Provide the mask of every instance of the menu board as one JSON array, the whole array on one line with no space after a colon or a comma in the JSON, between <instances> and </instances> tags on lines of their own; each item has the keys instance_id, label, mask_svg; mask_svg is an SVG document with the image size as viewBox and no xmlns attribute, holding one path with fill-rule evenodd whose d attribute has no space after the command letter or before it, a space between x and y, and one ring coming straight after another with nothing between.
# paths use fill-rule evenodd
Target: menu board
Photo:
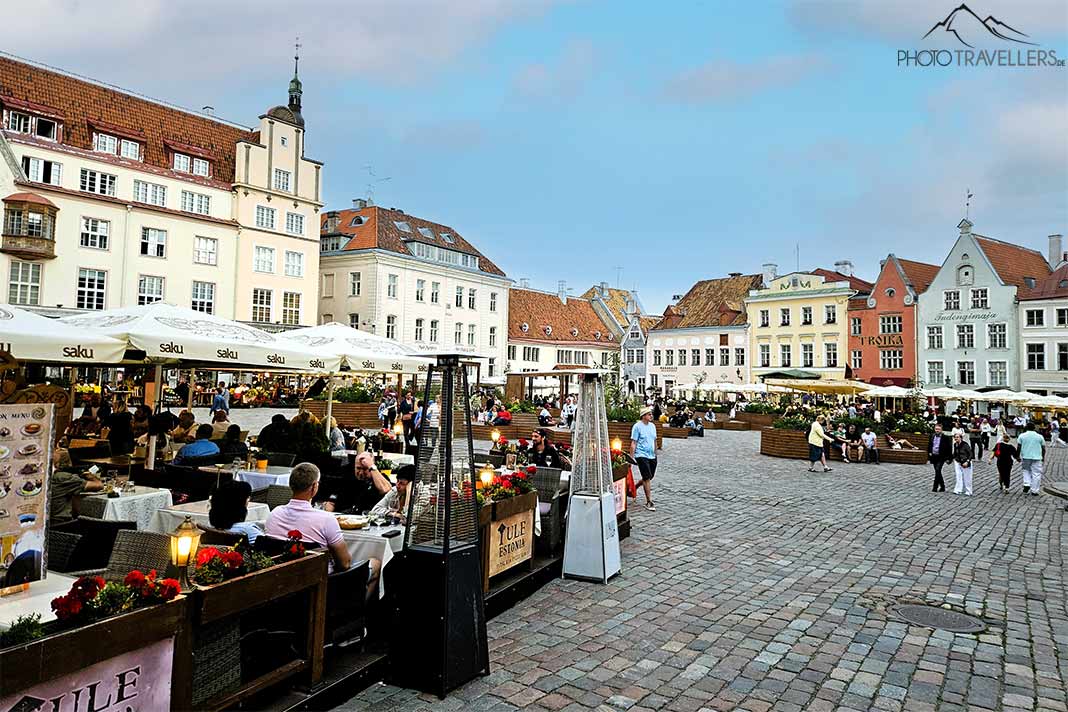
<instances>
[{"instance_id":1,"label":"menu board","mask_svg":"<svg viewBox=\"0 0 1068 712\"><path fill-rule=\"evenodd\" d=\"M54 404L31 403L15 405L0 405L0 589L43 579L46 571L46 542L49 478L50 474Z\"/></svg>"}]
</instances>

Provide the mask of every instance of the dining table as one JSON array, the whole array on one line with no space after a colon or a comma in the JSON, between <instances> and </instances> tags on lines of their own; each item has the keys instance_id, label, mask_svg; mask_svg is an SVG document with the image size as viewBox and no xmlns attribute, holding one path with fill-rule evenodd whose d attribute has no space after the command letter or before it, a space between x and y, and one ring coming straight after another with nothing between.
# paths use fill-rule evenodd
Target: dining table
<instances>
[{"instance_id":1,"label":"dining table","mask_svg":"<svg viewBox=\"0 0 1068 712\"><path fill-rule=\"evenodd\" d=\"M263 489L273 484L288 485L292 468L284 466L268 466L265 470L240 467L234 475L234 480L247 482L251 485L253 490ZM224 465L220 466L210 465L198 467L198 471L214 474L229 472L234 472L233 467Z\"/></svg>"},{"instance_id":2,"label":"dining table","mask_svg":"<svg viewBox=\"0 0 1068 712\"><path fill-rule=\"evenodd\" d=\"M79 505L79 511L85 512L91 508L100 513L100 518L112 521L136 521L138 530L148 530L154 514L158 510L172 506L173 502L171 490L142 486L135 486L129 489L121 491L118 497L110 497L104 493L79 495L83 504ZM92 502L88 507L85 502Z\"/></svg>"},{"instance_id":3,"label":"dining table","mask_svg":"<svg viewBox=\"0 0 1068 712\"><path fill-rule=\"evenodd\" d=\"M210 528L209 512L210 504L209 500L194 501L159 509L155 512L148 527L149 532L168 533L172 532L189 516L194 523L206 528ZM247 515L243 521L260 524L262 530L270 512L268 505L264 503L250 502L247 508Z\"/></svg>"},{"instance_id":4,"label":"dining table","mask_svg":"<svg viewBox=\"0 0 1068 712\"><path fill-rule=\"evenodd\" d=\"M353 562L373 558L379 559L383 570L396 553L400 552L403 546L404 526L395 525L376 527L370 525L364 528L352 530L348 529L342 529L342 535ZM379 593L380 597L384 596L384 576L380 576L379 583ZM383 535L392 532L399 532L389 537Z\"/></svg>"},{"instance_id":5,"label":"dining table","mask_svg":"<svg viewBox=\"0 0 1068 712\"><path fill-rule=\"evenodd\" d=\"M54 598L66 594L76 579L60 573L49 571L43 580L31 582L26 589L0 598L0 631L8 629L21 616L40 614L42 624L56 619L51 606L51 602Z\"/></svg>"}]
</instances>

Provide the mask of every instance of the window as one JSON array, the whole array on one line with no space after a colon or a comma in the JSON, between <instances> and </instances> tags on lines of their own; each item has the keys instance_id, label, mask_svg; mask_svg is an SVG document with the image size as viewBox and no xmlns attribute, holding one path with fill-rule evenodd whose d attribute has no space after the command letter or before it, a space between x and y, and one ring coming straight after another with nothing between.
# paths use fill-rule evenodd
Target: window
<instances>
[{"instance_id":1,"label":"window","mask_svg":"<svg viewBox=\"0 0 1068 712\"><path fill-rule=\"evenodd\" d=\"M497 292L491 292L489 296L489 312L497 312Z\"/></svg>"},{"instance_id":2,"label":"window","mask_svg":"<svg viewBox=\"0 0 1068 712\"><path fill-rule=\"evenodd\" d=\"M454 328L454 345L462 345L463 324L457 321Z\"/></svg>"},{"instance_id":3,"label":"window","mask_svg":"<svg viewBox=\"0 0 1068 712\"><path fill-rule=\"evenodd\" d=\"M495 357L490 357L488 360L488 376L493 377L496 372L496 361Z\"/></svg>"},{"instance_id":4,"label":"window","mask_svg":"<svg viewBox=\"0 0 1068 712\"><path fill-rule=\"evenodd\" d=\"M361 296L361 272L349 272L350 292L350 296Z\"/></svg>"},{"instance_id":5,"label":"window","mask_svg":"<svg viewBox=\"0 0 1068 712\"><path fill-rule=\"evenodd\" d=\"M209 195L196 193L189 191L181 191L181 210L188 212L204 215L210 215L210 208L211 200Z\"/></svg>"},{"instance_id":6,"label":"window","mask_svg":"<svg viewBox=\"0 0 1068 712\"><path fill-rule=\"evenodd\" d=\"M686 349L678 349L678 366L685 366L687 361L686 357L687 355Z\"/></svg>"},{"instance_id":7,"label":"window","mask_svg":"<svg viewBox=\"0 0 1068 712\"><path fill-rule=\"evenodd\" d=\"M857 317L850 317L850 336L862 336L862 322L861 318Z\"/></svg>"},{"instance_id":8,"label":"window","mask_svg":"<svg viewBox=\"0 0 1068 712\"><path fill-rule=\"evenodd\" d=\"M282 323L286 325L299 325L301 322L301 293L297 292L283 292L282 317Z\"/></svg>"},{"instance_id":9,"label":"window","mask_svg":"<svg viewBox=\"0 0 1068 712\"><path fill-rule=\"evenodd\" d=\"M267 323L271 323L271 317L273 294L271 290L255 288L252 294L252 312L251 317L253 322Z\"/></svg>"},{"instance_id":10,"label":"window","mask_svg":"<svg viewBox=\"0 0 1068 712\"><path fill-rule=\"evenodd\" d=\"M1056 308L1056 320L1057 326L1068 326L1068 308Z\"/></svg>"},{"instance_id":11,"label":"window","mask_svg":"<svg viewBox=\"0 0 1068 712\"><path fill-rule=\"evenodd\" d=\"M651 374L649 383L651 388L656 389L658 388L659 379L657 374Z\"/></svg>"},{"instance_id":12,"label":"window","mask_svg":"<svg viewBox=\"0 0 1068 712\"><path fill-rule=\"evenodd\" d=\"M958 381L961 386L975 385L975 365L974 361L960 361L958 364Z\"/></svg>"},{"instance_id":13,"label":"window","mask_svg":"<svg viewBox=\"0 0 1068 712\"><path fill-rule=\"evenodd\" d=\"M1007 325L1003 323L988 324L988 348L992 349L997 348L1003 349L1007 347Z\"/></svg>"},{"instance_id":14,"label":"window","mask_svg":"<svg viewBox=\"0 0 1068 712\"><path fill-rule=\"evenodd\" d=\"M862 350L852 350L850 356L850 364L852 369L857 370L861 369L863 360L862 357Z\"/></svg>"},{"instance_id":15,"label":"window","mask_svg":"<svg viewBox=\"0 0 1068 712\"><path fill-rule=\"evenodd\" d=\"M1027 370L1045 370L1045 344L1026 344L1027 362Z\"/></svg>"},{"instance_id":16,"label":"window","mask_svg":"<svg viewBox=\"0 0 1068 712\"><path fill-rule=\"evenodd\" d=\"M142 227L140 246L140 254L152 257L162 258L166 257L167 231L154 228Z\"/></svg>"},{"instance_id":17,"label":"window","mask_svg":"<svg viewBox=\"0 0 1068 712\"><path fill-rule=\"evenodd\" d=\"M758 348L759 352L759 360L761 368L769 368L771 365L770 348L770 344L760 344Z\"/></svg>"},{"instance_id":18,"label":"window","mask_svg":"<svg viewBox=\"0 0 1068 712\"><path fill-rule=\"evenodd\" d=\"M194 158L192 161L192 172L196 175L206 177L210 175L210 163L208 160L200 158Z\"/></svg>"},{"instance_id":19,"label":"window","mask_svg":"<svg viewBox=\"0 0 1068 712\"><path fill-rule=\"evenodd\" d=\"M990 361L988 364L988 378L990 386L1007 386L1007 362L1003 361Z\"/></svg>"},{"instance_id":20,"label":"window","mask_svg":"<svg viewBox=\"0 0 1068 712\"><path fill-rule=\"evenodd\" d=\"M125 158L138 161L142 160L141 157L141 144L138 142L126 139L122 139L120 143L120 155Z\"/></svg>"},{"instance_id":21,"label":"window","mask_svg":"<svg viewBox=\"0 0 1068 712\"><path fill-rule=\"evenodd\" d=\"M164 281L162 277L156 276L140 275L138 281L138 305L143 305L161 301L164 295Z\"/></svg>"},{"instance_id":22,"label":"window","mask_svg":"<svg viewBox=\"0 0 1068 712\"><path fill-rule=\"evenodd\" d=\"M837 323L837 309L836 305L825 305L825 324L833 324Z\"/></svg>"},{"instance_id":23,"label":"window","mask_svg":"<svg viewBox=\"0 0 1068 712\"><path fill-rule=\"evenodd\" d=\"M22 157L22 168L28 180L35 182L45 183L55 185L60 185L62 176L62 165L50 160L45 160L27 156Z\"/></svg>"},{"instance_id":24,"label":"window","mask_svg":"<svg viewBox=\"0 0 1068 712\"><path fill-rule=\"evenodd\" d=\"M670 367L674 367L674 350L670 349L665 349L665 366Z\"/></svg>"},{"instance_id":25,"label":"window","mask_svg":"<svg viewBox=\"0 0 1068 712\"><path fill-rule=\"evenodd\" d=\"M971 309L984 309L988 308L988 288L976 288L971 290Z\"/></svg>"},{"instance_id":26,"label":"window","mask_svg":"<svg viewBox=\"0 0 1068 712\"><path fill-rule=\"evenodd\" d=\"M291 172L287 171L278 168L274 168L274 189L279 191L286 192L290 192Z\"/></svg>"},{"instance_id":27,"label":"window","mask_svg":"<svg viewBox=\"0 0 1068 712\"><path fill-rule=\"evenodd\" d=\"M468 308L474 310L476 307L476 289L470 288L468 291Z\"/></svg>"},{"instance_id":28,"label":"window","mask_svg":"<svg viewBox=\"0 0 1068 712\"><path fill-rule=\"evenodd\" d=\"M78 275L76 305L78 309L95 310L101 310L105 309L106 273L101 270L80 268Z\"/></svg>"},{"instance_id":29,"label":"window","mask_svg":"<svg viewBox=\"0 0 1068 712\"><path fill-rule=\"evenodd\" d=\"M189 155L178 153L173 153L173 168L175 171L186 172L191 172L191 159Z\"/></svg>"},{"instance_id":30,"label":"window","mask_svg":"<svg viewBox=\"0 0 1068 712\"><path fill-rule=\"evenodd\" d=\"M780 308L780 326L789 326L791 318L791 313L789 308Z\"/></svg>"},{"instance_id":31,"label":"window","mask_svg":"<svg viewBox=\"0 0 1068 712\"><path fill-rule=\"evenodd\" d=\"M880 315L880 334L902 334L902 315Z\"/></svg>"},{"instance_id":32,"label":"window","mask_svg":"<svg viewBox=\"0 0 1068 712\"><path fill-rule=\"evenodd\" d=\"M960 310L960 294L959 290L948 290L944 292L944 310Z\"/></svg>"},{"instance_id":33,"label":"window","mask_svg":"<svg viewBox=\"0 0 1068 712\"><path fill-rule=\"evenodd\" d=\"M144 181L134 180L134 200L138 202L165 207L167 190L165 186Z\"/></svg>"},{"instance_id":34,"label":"window","mask_svg":"<svg viewBox=\"0 0 1068 712\"><path fill-rule=\"evenodd\" d=\"M1057 343L1058 355L1058 364L1057 369L1063 371L1068 370L1068 343Z\"/></svg>"},{"instance_id":35,"label":"window","mask_svg":"<svg viewBox=\"0 0 1068 712\"><path fill-rule=\"evenodd\" d=\"M269 229L271 230L275 229L276 209L257 204L255 214L255 224L257 228Z\"/></svg>"},{"instance_id":36,"label":"window","mask_svg":"<svg viewBox=\"0 0 1068 712\"><path fill-rule=\"evenodd\" d=\"M729 347L720 347L720 359L719 364L722 368L730 365L730 351ZM696 349L694 351L695 355L699 353Z\"/></svg>"},{"instance_id":37,"label":"window","mask_svg":"<svg viewBox=\"0 0 1068 712\"><path fill-rule=\"evenodd\" d=\"M824 343L825 353L825 366L831 368L836 368L838 365L838 358L837 343Z\"/></svg>"},{"instance_id":38,"label":"window","mask_svg":"<svg viewBox=\"0 0 1068 712\"><path fill-rule=\"evenodd\" d=\"M635 349L626 349L625 363L630 364L635 362Z\"/></svg>"},{"instance_id":39,"label":"window","mask_svg":"<svg viewBox=\"0 0 1068 712\"><path fill-rule=\"evenodd\" d=\"M735 366L745 366L745 351L744 347L735 347L734 351L735 355Z\"/></svg>"},{"instance_id":40,"label":"window","mask_svg":"<svg viewBox=\"0 0 1068 712\"><path fill-rule=\"evenodd\" d=\"M321 293L323 297L334 297L334 274L321 274Z\"/></svg>"},{"instance_id":41,"label":"window","mask_svg":"<svg viewBox=\"0 0 1068 712\"><path fill-rule=\"evenodd\" d=\"M898 349L880 350L880 368L883 370L899 370L903 368L903 351Z\"/></svg>"},{"instance_id":42,"label":"window","mask_svg":"<svg viewBox=\"0 0 1068 712\"><path fill-rule=\"evenodd\" d=\"M973 273L970 265L963 265L957 269L957 283L960 285L968 285L972 284L973 277ZM967 252L962 255L962 259L967 260L968 258Z\"/></svg>"},{"instance_id":43,"label":"window","mask_svg":"<svg viewBox=\"0 0 1068 712\"><path fill-rule=\"evenodd\" d=\"M199 236L195 238L194 249L194 262L198 264L213 265L217 265L218 253L218 240L214 238L202 237Z\"/></svg>"},{"instance_id":44,"label":"window","mask_svg":"<svg viewBox=\"0 0 1068 712\"><path fill-rule=\"evenodd\" d=\"M810 343L803 343L801 346L802 352L802 367L812 367L814 363L814 346Z\"/></svg>"},{"instance_id":45,"label":"window","mask_svg":"<svg viewBox=\"0 0 1068 712\"><path fill-rule=\"evenodd\" d=\"M107 174L83 168L80 173L80 191L112 196L115 195L116 175Z\"/></svg>"},{"instance_id":46,"label":"window","mask_svg":"<svg viewBox=\"0 0 1068 712\"><path fill-rule=\"evenodd\" d=\"M943 326L927 326L927 348L930 350L937 350L943 348Z\"/></svg>"},{"instance_id":47,"label":"window","mask_svg":"<svg viewBox=\"0 0 1068 712\"><path fill-rule=\"evenodd\" d=\"M431 282L431 291L430 302L434 304L439 303L440 299L440 282Z\"/></svg>"},{"instance_id":48,"label":"window","mask_svg":"<svg viewBox=\"0 0 1068 712\"><path fill-rule=\"evenodd\" d=\"M387 297L395 299L398 297L398 274L389 274L387 278Z\"/></svg>"},{"instance_id":49,"label":"window","mask_svg":"<svg viewBox=\"0 0 1068 712\"><path fill-rule=\"evenodd\" d=\"M284 136L280 136L280 145L285 148L288 144L288 137Z\"/></svg>"},{"instance_id":50,"label":"window","mask_svg":"<svg viewBox=\"0 0 1068 712\"><path fill-rule=\"evenodd\" d=\"M715 363L715 350L712 348L705 348L705 366L713 366Z\"/></svg>"},{"instance_id":51,"label":"window","mask_svg":"<svg viewBox=\"0 0 1068 712\"><path fill-rule=\"evenodd\" d=\"M320 324L330 324L333 320L333 314L329 313L323 313L320 318Z\"/></svg>"},{"instance_id":52,"label":"window","mask_svg":"<svg viewBox=\"0 0 1068 712\"><path fill-rule=\"evenodd\" d=\"M937 387L941 385L945 382L944 365L944 361L930 361L928 364L928 386Z\"/></svg>"},{"instance_id":53,"label":"window","mask_svg":"<svg viewBox=\"0 0 1068 712\"><path fill-rule=\"evenodd\" d=\"M531 347L523 346L523 361L536 362L540 360L540 347Z\"/></svg>"},{"instance_id":54,"label":"window","mask_svg":"<svg viewBox=\"0 0 1068 712\"><path fill-rule=\"evenodd\" d=\"M31 133L31 116L21 112L9 111L7 125L8 130L19 133Z\"/></svg>"},{"instance_id":55,"label":"window","mask_svg":"<svg viewBox=\"0 0 1068 712\"><path fill-rule=\"evenodd\" d=\"M768 327L770 324L770 311L767 309L762 309L759 311L760 327Z\"/></svg>"},{"instance_id":56,"label":"window","mask_svg":"<svg viewBox=\"0 0 1068 712\"><path fill-rule=\"evenodd\" d=\"M340 250L342 243L342 239L340 235L333 235L320 238L320 252L328 252ZM346 236L345 241L347 242L349 238Z\"/></svg>"},{"instance_id":57,"label":"window","mask_svg":"<svg viewBox=\"0 0 1068 712\"><path fill-rule=\"evenodd\" d=\"M191 309L208 314L214 314L215 283L196 281L192 281L192 292Z\"/></svg>"},{"instance_id":58,"label":"window","mask_svg":"<svg viewBox=\"0 0 1068 712\"><path fill-rule=\"evenodd\" d=\"M643 365L645 361L644 357L644 353L645 353L643 349L636 349L636 362Z\"/></svg>"},{"instance_id":59,"label":"window","mask_svg":"<svg viewBox=\"0 0 1068 712\"><path fill-rule=\"evenodd\" d=\"M38 263L13 261L10 266L9 277L9 286L8 301L12 304L28 306L35 306L40 304L41 272L42 265Z\"/></svg>"},{"instance_id":60,"label":"window","mask_svg":"<svg viewBox=\"0 0 1068 712\"><path fill-rule=\"evenodd\" d=\"M507 359L512 360L516 359L516 345L507 345Z\"/></svg>"},{"instance_id":61,"label":"window","mask_svg":"<svg viewBox=\"0 0 1068 712\"><path fill-rule=\"evenodd\" d=\"M1044 326L1044 309L1025 309L1026 323L1026 327L1039 327Z\"/></svg>"},{"instance_id":62,"label":"window","mask_svg":"<svg viewBox=\"0 0 1068 712\"><path fill-rule=\"evenodd\" d=\"M360 329L360 321L358 313L349 313L349 324L350 328L356 329Z\"/></svg>"},{"instance_id":63,"label":"window","mask_svg":"<svg viewBox=\"0 0 1068 712\"><path fill-rule=\"evenodd\" d=\"M476 328L476 324L468 324L467 344L470 346L475 346L477 341Z\"/></svg>"},{"instance_id":64,"label":"window","mask_svg":"<svg viewBox=\"0 0 1068 712\"><path fill-rule=\"evenodd\" d=\"M801 310L801 321L802 325L811 325L813 318L812 311L812 307L808 306L804 306Z\"/></svg>"},{"instance_id":65,"label":"window","mask_svg":"<svg viewBox=\"0 0 1068 712\"><path fill-rule=\"evenodd\" d=\"M653 349L653 366L661 366L661 361L662 355L660 349Z\"/></svg>"},{"instance_id":66,"label":"window","mask_svg":"<svg viewBox=\"0 0 1068 712\"><path fill-rule=\"evenodd\" d=\"M464 301L464 289L461 285L456 288L455 306L462 309Z\"/></svg>"},{"instance_id":67,"label":"window","mask_svg":"<svg viewBox=\"0 0 1068 712\"><path fill-rule=\"evenodd\" d=\"M304 271L304 253L293 251L286 251L284 257L284 268L286 276L297 277L303 277Z\"/></svg>"},{"instance_id":68,"label":"window","mask_svg":"<svg viewBox=\"0 0 1068 712\"><path fill-rule=\"evenodd\" d=\"M286 233L294 235L304 235L304 217L301 213L287 212L286 215Z\"/></svg>"},{"instance_id":69,"label":"window","mask_svg":"<svg viewBox=\"0 0 1068 712\"><path fill-rule=\"evenodd\" d=\"M780 344L780 365L783 367L791 367L791 344Z\"/></svg>"},{"instance_id":70,"label":"window","mask_svg":"<svg viewBox=\"0 0 1068 712\"><path fill-rule=\"evenodd\" d=\"M107 250L109 245L110 222L93 218L83 217L80 238L80 245L87 248Z\"/></svg>"},{"instance_id":71,"label":"window","mask_svg":"<svg viewBox=\"0 0 1068 712\"><path fill-rule=\"evenodd\" d=\"M94 136L94 151L112 154L117 154L118 150L118 138L109 134L97 133Z\"/></svg>"},{"instance_id":72,"label":"window","mask_svg":"<svg viewBox=\"0 0 1068 712\"><path fill-rule=\"evenodd\" d=\"M497 327L491 326L488 330L488 343L489 347L495 347L497 339Z\"/></svg>"},{"instance_id":73,"label":"window","mask_svg":"<svg viewBox=\"0 0 1068 712\"><path fill-rule=\"evenodd\" d=\"M254 271L262 273L274 273L275 269L275 253L274 248L261 246L254 246Z\"/></svg>"},{"instance_id":74,"label":"window","mask_svg":"<svg viewBox=\"0 0 1068 712\"><path fill-rule=\"evenodd\" d=\"M973 325L967 324L960 324L956 326L957 349L965 349L974 348L974 329Z\"/></svg>"},{"instance_id":75,"label":"window","mask_svg":"<svg viewBox=\"0 0 1068 712\"><path fill-rule=\"evenodd\" d=\"M425 301L425 291L426 281L423 279L418 279L416 283L415 296L415 300L419 302Z\"/></svg>"},{"instance_id":76,"label":"window","mask_svg":"<svg viewBox=\"0 0 1068 712\"><path fill-rule=\"evenodd\" d=\"M423 341L424 329L424 319L420 318L415 319L414 334L414 339L417 343Z\"/></svg>"}]
</instances>

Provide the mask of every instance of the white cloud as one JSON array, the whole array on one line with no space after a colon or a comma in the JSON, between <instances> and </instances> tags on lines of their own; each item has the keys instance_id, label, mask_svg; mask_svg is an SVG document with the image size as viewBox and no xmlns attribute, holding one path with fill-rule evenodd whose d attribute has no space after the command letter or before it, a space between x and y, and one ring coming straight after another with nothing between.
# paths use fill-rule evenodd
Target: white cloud
<instances>
[{"instance_id":1,"label":"white cloud","mask_svg":"<svg viewBox=\"0 0 1068 712\"><path fill-rule=\"evenodd\" d=\"M788 86L804 79L826 66L825 60L817 55L792 55L768 58L746 63L727 59L713 60L699 67L687 70L668 79L662 90L663 97L669 100L685 103L713 103L737 101L776 88Z\"/></svg>"},{"instance_id":2,"label":"white cloud","mask_svg":"<svg viewBox=\"0 0 1068 712\"><path fill-rule=\"evenodd\" d=\"M513 83L516 93L526 99L559 99L570 100L578 95L594 72L597 64L597 55L592 43L587 40L572 40L563 49L558 56L549 61L532 63L524 66L518 72Z\"/></svg>"}]
</instances>

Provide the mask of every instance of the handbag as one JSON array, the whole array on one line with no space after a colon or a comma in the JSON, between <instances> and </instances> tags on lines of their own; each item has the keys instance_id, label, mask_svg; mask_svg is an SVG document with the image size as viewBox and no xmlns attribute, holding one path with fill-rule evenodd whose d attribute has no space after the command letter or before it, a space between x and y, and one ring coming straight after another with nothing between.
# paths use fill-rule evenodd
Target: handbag
<instances>
[{"instance_id":1,"label":"handbag","mask_svg":"<svg viewBox=\"0 0 1068 712\"><path fill-rule=\"evenodd\" d=\"M632 471L629 468L626 477L626 490L628 498L635 498L637 495L637 490Z\"/></svg>"}]
</instances>

